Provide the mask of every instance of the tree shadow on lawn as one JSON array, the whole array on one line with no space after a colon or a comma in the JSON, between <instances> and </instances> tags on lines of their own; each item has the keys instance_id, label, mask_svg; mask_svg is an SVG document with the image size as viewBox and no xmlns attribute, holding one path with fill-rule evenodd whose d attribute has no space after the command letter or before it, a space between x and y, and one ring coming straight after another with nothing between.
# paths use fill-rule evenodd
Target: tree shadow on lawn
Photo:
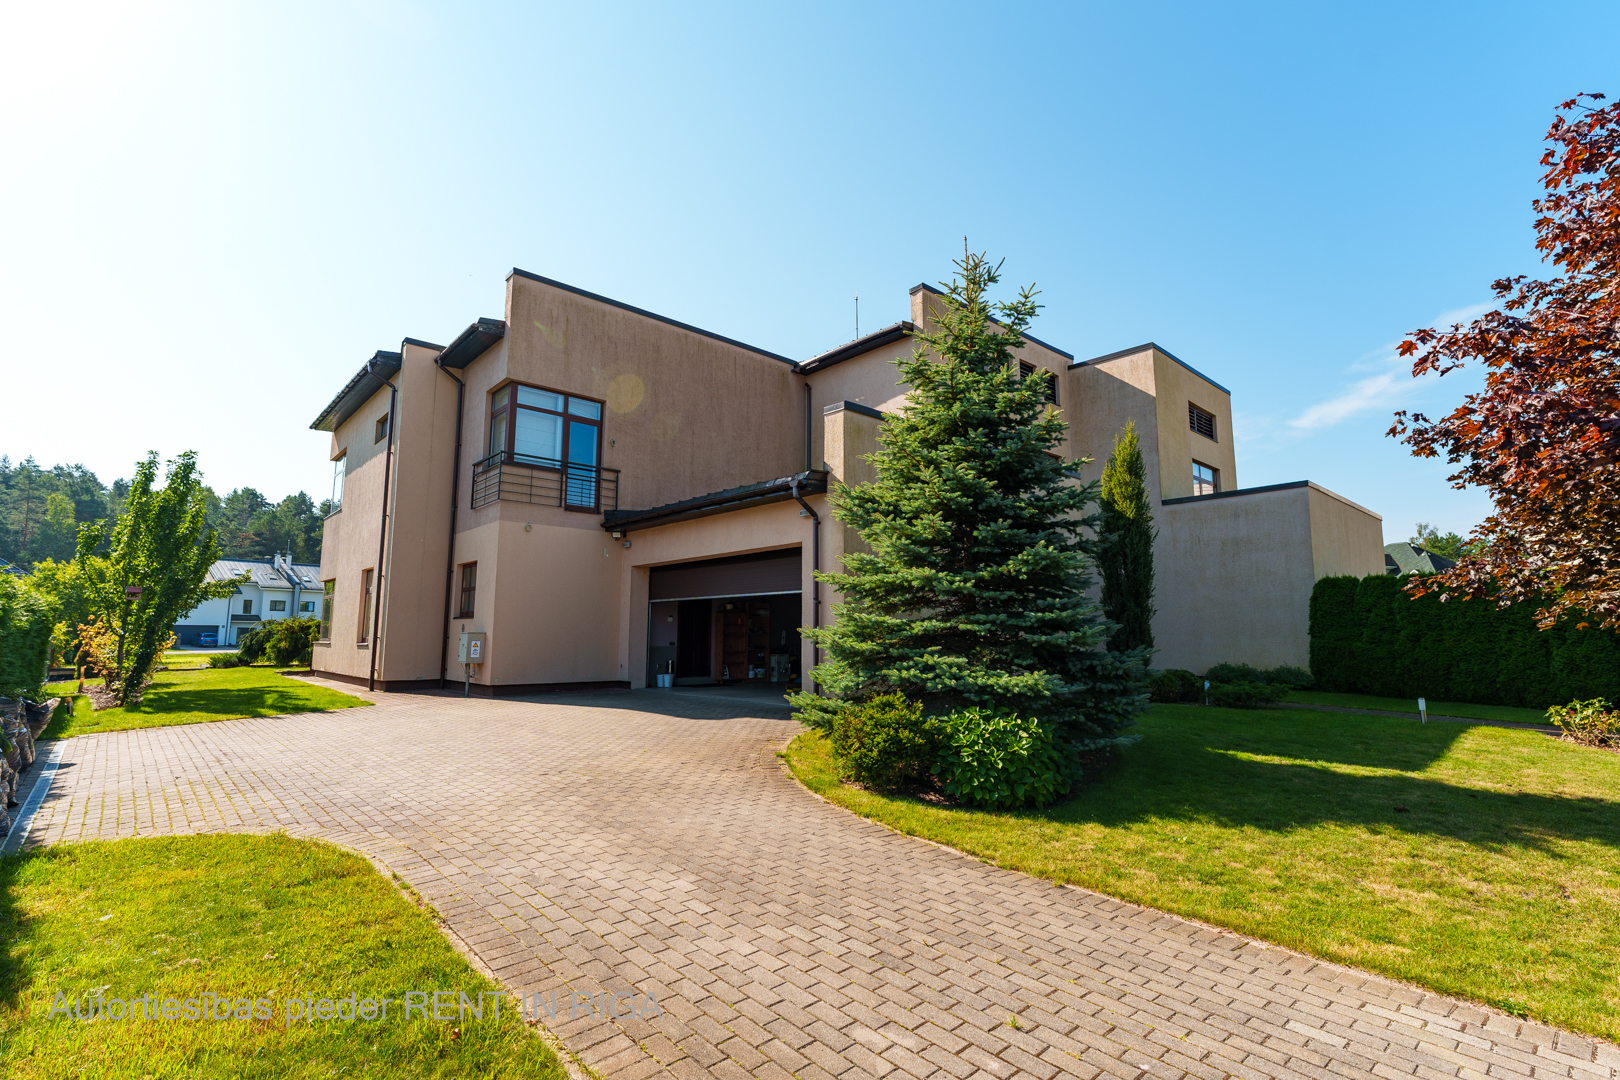
<instances>
[{"instance_id":1,"label":"tree shadow on lawn","mask_svg":"<svg viewBox=\"0 0 1620 1080\"><path fill-rule=\"evenodd\" d=\"M1215 715L1210 720L1163 726L1150 723L1144 739L1101 768L1071 798L1029 817L1058 822L1126 826L1160 818L1281 832L1334 824L1446 837L1478 846L1545 849L1558 840L1589 841L1620 849L1620 801L1592 796L1564 796L1513 790L1518 772L1508 760L1487 781L1500 787L1472 787L1416 774L1441 759L1471 727L1464 725L1402 725L1372 718L1369 724L1315 731L1279 716L1237 726ZM1332 766L1399 770L1406 775L1346 773Z\"/></svg>"}]
</instances>

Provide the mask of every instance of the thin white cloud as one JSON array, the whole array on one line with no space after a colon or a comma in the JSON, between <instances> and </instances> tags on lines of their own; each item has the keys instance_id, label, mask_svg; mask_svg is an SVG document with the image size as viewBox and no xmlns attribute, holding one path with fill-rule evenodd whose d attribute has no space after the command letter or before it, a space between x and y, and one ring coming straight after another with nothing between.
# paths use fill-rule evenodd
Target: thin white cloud
<instances>
[{"instance_id":1,"label":"thin white cloud","mask_svg":"<svg viewBox=\"0 0 1620 1080\"><path fill-rule=\"evenodd\" d=\"M1354 416L1399 405L1411 398L1415 389L1435 378L1432 374L1416 379L1410 375L1410 359L1398 356L1396 344L1391 343L1369 354L1349 367L1350 371L1374 371L1371 375L1353 382L1332 397L1308 407L1298 415L1286 421L1287 427L1302 432L1330 427ZM1468 322L1491 309L1491 305L1482 303L1441 313L1432 323L1439 328Z\"/></svg>"}]
</instances>

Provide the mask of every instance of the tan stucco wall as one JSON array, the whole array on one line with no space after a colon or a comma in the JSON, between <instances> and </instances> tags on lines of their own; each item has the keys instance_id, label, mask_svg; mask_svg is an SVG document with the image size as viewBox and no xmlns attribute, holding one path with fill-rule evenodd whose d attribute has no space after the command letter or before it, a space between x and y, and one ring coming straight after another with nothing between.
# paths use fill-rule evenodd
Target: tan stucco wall
<instances>
[{"instance_id":1,"label":"tan stucco wall","mask_svg":"<svg viewBox=\"0 0 1620 1080\"><path fill-rule=\"evenodd\" d=\"M1315 580L1331 573L1377 573L1383 564L1381 520L1370 512L1313 484L1160 506L1158 514L1159 541L1155 548L1156 616L1152 625L1157 649L1153 666L1202 672L1217 662L1243 662L1259 667L1308 666L1308 605Z\"/></svg>"},{"instance_id":2,"label":"tan stucco wall","mask_svg":"<svg viewBox=\"0 0 1620 1080\"><path fill-rule=\"evenodd\" d=\"M1219 470L1220 490L1234 490L1240 486L1235 461L1230 395L1158 350L1153 350L1158 421L1159 465L1162 499L1184 497L1193 495L1192 462L1197 460ZM1215 416L1217 439L1211 440L1190 430L1188 412L1189 401Z\"/></svg>"}]
</instances>

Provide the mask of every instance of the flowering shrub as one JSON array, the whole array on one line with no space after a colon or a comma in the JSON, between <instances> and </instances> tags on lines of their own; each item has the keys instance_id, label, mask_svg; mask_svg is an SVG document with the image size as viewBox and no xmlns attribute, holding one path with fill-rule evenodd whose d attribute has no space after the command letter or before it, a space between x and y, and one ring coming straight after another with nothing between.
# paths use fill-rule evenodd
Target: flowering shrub
<instances>
[{"instance_id":1,"label":"flowering shrub","mask_svg":"<svg viewBox=\"0 0 1620 1080\"><path fill-rule=\"evenodd\" d=\"M1565 738L1583 745L1603 747L1620 747L1620 712L1611 708L1605 699L1598 698L1586 701L1575 701L1566 706L1554 706L1548 710L1548 719L1563 732Z\"/></svg>"},{"instance_id":2,"label":"flowering shrub","mask_svg":"<svg viewBox=\"0 0 1620 1080\"><path fill-rule=\"evenodd\" d=\"M945 792L966 803L986 809L1045 806L1070 790L1071 782L1060 743L1036 719L970 708L945 719L945 745L939 750L937 773Z\"/></svg>"}]
</instances>

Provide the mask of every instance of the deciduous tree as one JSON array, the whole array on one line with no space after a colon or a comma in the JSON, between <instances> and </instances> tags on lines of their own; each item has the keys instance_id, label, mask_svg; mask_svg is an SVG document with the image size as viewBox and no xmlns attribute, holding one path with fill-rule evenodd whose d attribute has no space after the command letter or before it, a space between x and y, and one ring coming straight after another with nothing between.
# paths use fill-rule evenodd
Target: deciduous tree
<instances>
[{"instance_id":1,"label":"deciduous tree","mask_svg":"<svg viewBox=\"0 0 1620 1080\"><path fill-rule=\"evenodd\" d=\"M116 689L121 705L138 701L144 682L178 618L206 599L229 596L234 582L208 582L207 573L218 556L218 539L206 522L205 500L194 453L188 451L169 462L162 487L157 487L158 457L154 451L138 464L120 517L82 529L79 538L79 557L85 560L86 587L93 613L118 633ZM90 558L103 543L107 547L104 561Z\"/></svg>"},{"instance_id":2,"label":"deciduous tree","mask_svg":"<svg viewBox=\"0 0 1620 1080\"><path fill-rule=\"evenodd\" d=\"M1541 626L1551 626L1564 614L1582 615L1606 627L1620 627L1620 107L1596 107L1603 95L1585 94L1562 103L1546 137L1552 145L1543 155L1545 196L1534 201L1536 246L1558 272L1543 281L1521 276L1499 278L1492 287L1502 306L1466 325L1418 330L1399 346L1402 356L1415 356L1413 374L1447 373L1475 360L1486 367L1485 388L1439 420L1398 412L1389 434L1403 439L1419 457L1440 456L1460 466L1450 477L1455 487L1481 486L1491 493L1496 511L1474 532L1475 542L1458 565L1442 574L1415 580L1410 587L1417 594L1436 589L1476 597L1493 596L1500 603L1538 601Z\"/></svg>"}]
</instances>

